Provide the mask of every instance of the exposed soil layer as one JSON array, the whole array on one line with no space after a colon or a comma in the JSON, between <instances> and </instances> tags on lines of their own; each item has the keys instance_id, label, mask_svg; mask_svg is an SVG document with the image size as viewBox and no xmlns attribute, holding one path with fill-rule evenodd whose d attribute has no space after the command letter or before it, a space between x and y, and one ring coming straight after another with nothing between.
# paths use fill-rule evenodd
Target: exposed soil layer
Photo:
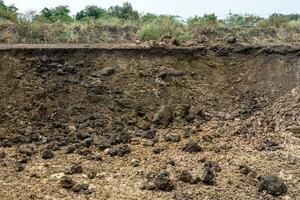
<instances>
[{"instance_id":1,"label":"exposed soil layer","mask_svg":"<svg viewBox=\"0 0 300 200\"><path fill-rule=\"evenodd\" d=\"M194 48L166 48L75 46L56 47L50 46L13 47L5 46L0 47L0 187L1 199L201 199L250 199L300 199L300 165L299 161L300 149L300 49L282 46L272 47L235 45Z\"/></svg>"}]
</instances>

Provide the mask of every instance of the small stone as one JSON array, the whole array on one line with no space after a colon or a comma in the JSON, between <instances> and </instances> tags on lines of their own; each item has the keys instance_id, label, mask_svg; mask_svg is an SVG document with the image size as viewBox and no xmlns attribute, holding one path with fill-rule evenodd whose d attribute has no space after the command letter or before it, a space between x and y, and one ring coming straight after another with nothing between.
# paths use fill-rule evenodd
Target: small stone
<instances>
[{"instance_id":1,"label":"small stone","mask_svg":"<svg viewBox=\"0 0 300 200\"><path fill-rule=\"evenodd\" d=\"M165 150L165 148L161 147L156 147L158 148L154 148L153 151L154 154L159 154Z\"/></svg>"},{"instance_id":2,"label":"small stone","mask_svg":"<svg viewBox=\"0 0 300 200\"><path fill-rule=\"evenodd\" d=\"M66 174L73 175L71 174L76 174L83 173L83 168L81 164L79 163L75 163L77 164L72 164L67 171Z\"/></svg>"},{"instance_id":3,"label":"small stone","mask_svg":"<svg viewBox=\"0 0 300 200\"><path fill-rule=\"evenodd\" d=\"M200 180L200 178L198 177L195 178L191 173L186 170L182 170L184 171L181 171L180 175L179 173L178 179L186 183L195 184L197 184Z\"/></svg>"},{"instance_id":4,"label":"small stone","mask_svg":"<svg viewBox=\"0 0 300 200\"><path fill-rule=\"evenodd\" d=\"M246 175L247 175L252 171L248 166L244 165L240 165L239 168L240 173Z\"/></svg>"},{"instance_id":5,"label":"small stone","mask_svg":"<svg viewBox=\"0 0 300 200\"><path fill-rule=\"evenodd\" d=\"M91 137L89 133L85 132L80 132L77 134L77 138L80 140L83 140Z\"/></svg>"},{"instance_id":6,"label":"small stone","mask_svg":"<svg viewBox=\"0 0 300 200\"><path fill-rule=\"evenodd\" d=\"M55 173L57 174L53 174L48 178L51 180L59 180L63 178L64 176L65 178L65 174L63 173Z\"/></svg>"},{"instance_id":7,"label":"small stone","mask_svg":"<svg viewBox=\"0 0 300 200\"><path fill-rule=\"evenodd\" d=\"M67 176L63 177L63 178L60 183L61 183L62 188L68 189L72 188L75 184L75 183L70 177Z\"/></svg>"},{"instance_id":8,"label":"small stone","mask_svg":"<svg viewBox=\"0 0 300 200\"><path fill-rule=\"evenodd\" d=\"M25 165L23 164L17 164L16 169L17 172L21 172L25 170Z\"/></svg>"},{"instance_id":9,"label":"small stone","mask_svg":"<svg viewBox=\"0 0 300 200\"><path fill-rule=\"evenodd\" d=\"M226 38L226 42L230 44L233 44L237 42L237 38L233 36L230 36Z\"/></svg>"},{"instance_id":10,"label":"small stone","mask_svg":"<svg viewBox=\"0 0 300 200\"><path fill-rule=\"evenodd\" d=\"M164 140L167 142L180 142L180 135L174 134L168 134L164 136Z\"/></svg>"},{"instance_id":11,"label":"small stone","mask_svg":"<svg viewBox=\"0 0 300 200\"><path fill-rule=\"evenodd\" d=\"M154 177L153 182L157 190L166 191L172 191L174 188L174 186L172 182L171 183L170 175L169 173L165 171L162 171Z\"/></svg>"},{"instance_id":12,"label":"small stone","mask_svg":"<svg viewBox=\"0 0 300 200\"><path fill-rule=\"evenodd\" d=\"M57 72L58 75L65 75L64 71L62 69L58 69Z\"/></svg>"},{"instance_id":13,"label":"small stone","mask_svg":"<svg viewBox=\"0 0 300 200\"><path fill-rule=\"evenodd\" d=\"M66 154L70 154L74 153L77 148L75 145L71 145L67 147L65 152Z\"/></svg>"},{"instance_id":14,"label":"small stone","mask_svg":"<svg viewBox=\"0 0 300 200\"><path fill-rule=\"evenodd\" d=\"M77 193L81 191L82 191L83 188L82 188L81 184L78 183L76 184L72 187L72 191Z\"/></svg>"},{"instance_id":15,"label":"small stone","mask_svg":"<svg viewBox=\"0 0 300 200\"><path fill-rule=\"evenodd\" d=\"M121 157L125 156L125 155L130 153L131 151L130 147L128 145L124 145L122 146L116 147L107 149L106 153L107 151L107 155L108 154L113 157L115 156L119 156Z\"/></svg>"},{"instance_id":16,"label":"small stone","mask_svg":"<svg viewBox=\"0 0 300 200\"><path fill-rule=\"evenodd\" d=\"M115 73L115 69L111 67L108 67L101 70L101 75L106 76L107 76L111 75Z\"/></svg>"},{"instance_id":17,"label":"small stone","mask_svg":"<svg viewBox=\"0 0 300 200\"><path fill-rule=\"evenodd\" d=\"M27 156L32 156L33 154L33 149L31 148L22 147L24 148L20 148L19 151L21 154L25 154Z\"/></svg>"},{"instance_id":18,"label":"small stone","mask_svg":"<svg viewBox=\"0 0 300 200\"><path fill-rule=\"evenodd\" d=\"M214 184L214 180L215 176L213 170L210 168L206 167L204 170L203 174L201 178L201 180L204 184L205 183L209 185L213 185Z\"/></svg>"},{"instance_id":19,"label":"small stone","mask_svg":"<svg viewBox=\"0 0 300 200\"><path fill-rule=\"evenodd\" d=\"M43 151L42 151L41 155L43 159L51 159L55 156L54 155L53 151L52 151L48 149L47 149Z\"/></svg>"},{"instance_id":20,"label":"small stone","mask_svg":"<svg viewBox=\"0 0 300 200\"><path fill-rule=\"evenodd\" d=\"M88 177L89 179L93 179L97 176L97 172L96 171L92 171L88 173Z\"/></svg>"},{"instance_id":21,"label":"small stone","mask_svg":"<svg viewBox=\"0 0 300 200\"><path fill-rule=\"evenodd\" d=\"M287 193L287 187L283 180L277 177L278 176L271 175L267 175L265 176L259 177L259 181L260 181L258 188L260 192L266 191L269 194L275 196L279 196L284 194Z\"/></svg>"},{"instance_id":22,"label":"small stone","mask_svg":"<svg viewBox=\"0 0 300 200\"><path fill-rule=\"evenodd\" d=\"M140 160L136 159L132 159L131 164L133 167L138 167L140 164Z\"/></svg>"},{"instance_id":23,"label":"small stone","mask_svg":"<svg viewBox=\"0 0 300 200\"><path fill-rule=\"evenodd\" d=\"M168 164L172 166L176 166L174 165L176 164L174 160L170 158L168 158L166 162Z\"/></svg>"},{"instance_id":24,"label":"small stone","mask_svg":"<svg viewBox=\"0 0 300 200\"><path fill-rule=\"evenodd\" d=\"M89 184L87 190L86 194L91 194L95 192L96 192L96 186L92 184Z\"/></svg>"},{"instance_id":25,"label":"small stone","mask_svg":"<svg viewBox=\"0 0 300 200\"><path fill-rule=\"evenodd\" d=\"M82 146L85 147L89 148L92 144L93 142L93 138L89 137L91 138L88 138L84 139L81 143Z\"/></svg>"},{"instance_id":26,"label":"small stone","mask_svg":"<svg viewBox=\"0 0 300 200\"><path fill-rule=\"evenodd\" d=\"M197 142L191 141L187 142L183 147L182 150L190 153L197 152L203 151L202 150L202 149Z\"/></svg>"},{"instance_id":27,"label":"small stone","mask_svg":"<svg viewBox=\"0 0 300 200\"><path fill-rule=\"evenodd\" d=\"M156 130L152 129L150 130L142 131L137 134L138 137L141 137L147 139L154 139L156 136Z\"/></svg>"},{"instance_id":28,"label":"small stone","mask_svg":"<svg viewBox=\"0 0 300 200\"><path fill-rule=\"evenodd\" d=\"M153 122L158 125L160 125L166 128L171 122L173 118L173 114L172 109L170 106L164 106L166 105L162 106L158 112L154 115Z\"/></svg>"}]
</instances>

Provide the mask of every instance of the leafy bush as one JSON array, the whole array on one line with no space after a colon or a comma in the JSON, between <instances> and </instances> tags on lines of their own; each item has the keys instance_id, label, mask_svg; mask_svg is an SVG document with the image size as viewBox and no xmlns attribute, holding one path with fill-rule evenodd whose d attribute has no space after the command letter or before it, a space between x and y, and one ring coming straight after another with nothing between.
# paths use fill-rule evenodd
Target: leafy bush
<instances>
[{"instance_id":1,"label":"leafy bush","mask_svg":"<svg viewBox=\"0 0 300 200\"><path fill-rule=\"evenodd\" d=\"M247 15L232 14L234 15L230 15L227 19L226 17L225 22L226 26L233 27L254 27L257 23L263 19L264 18L258 17L260 16L245 14Z\"/></svg>"},{"instance_id":2,"label":"leafy bush","mask_svg":"<svg viewBox=\"0 0 300 200\"><path fill-rule=\"evenodd\" d=\"M73 20L73 19L70 15L70 10L68 6L58 6L54 8L45 8L41 11L40 16L40 17L44 18L47 21L52 22L52 23L60 21L65 22L69 22ZM38 15L37 17L39 17Z\"/></svg>"},{"instance_id":3,"label":"leafy bush","mask_svg":"<svg viewBox=\"0 0 300 200\"><path fill-rule=\"evenodd\" d=\"M187 24L192 25L200 25L213 26L217 26L218 24L218 19L216 15L214 14L206 14L202 16L203 17L197 16L191 17L187 19Z\"/></svg>"},{"instance_id":4,"label":"leafy bush","mask_svg":"<svg viewBox=\"0 0 300 200\"><path fill-rule=\"evenodd\" d=\"M139 19L139 13L135 10L134 10L132 6L129 2L124 2L122 6L113 6L108 9L108 12L110 16L115 17L122 19L129 20L135 20Z\"/></svg>"},{"instance_id":5,"label":"leafy bush","mask_svg":"<svg viewBox=\"0 0 300 200\"><path fill-rule=\"evenodd\" d=\"M283 27L287 27L289 22L289 17L285 15L281 14L272 14L269 18L262 20L258 23L259 26L264 28L271 27L278 28Z\"/></svg>"},{"instance_id":6,"label":"leafy bush","mask_svg":"<svg viewBox=\"0 0 300 200\"><path fill-rule=\"evenodd\" d=\"M159 16L153 17L153 16L147 20L142 24L138 33L140 39L144 41L147 40L157 40L161 38L166 35L179 38L180 39L188 39L191 37L186 31L184 25L173 16Z\"/></svg>"},{"instance_id":7,"label":"leafy bush","mask_svg":"<svg viewBox=\"0 0 300 200\"><path fill-rule=\"evenodd\" d=\"M83 10L82 10L76 14L76 20L81 20L85 18L92 18L97 19L103 17L107 17L108 14L106 10L100 7L94 6L96 5L90 5L92 6L88 6Z\"/></svg>"},{"instance_id":8,"label":"leafy bush","mask_svg":"<svg viewBox=\"0 0 300 200\"><path fill-rule=\"evenodd\" d=\"M13 5L7 6L5 5L3 0L0 0L0 18L14 21L17 20L17 11L18 9Z\"/></svg>"}]
</instances>

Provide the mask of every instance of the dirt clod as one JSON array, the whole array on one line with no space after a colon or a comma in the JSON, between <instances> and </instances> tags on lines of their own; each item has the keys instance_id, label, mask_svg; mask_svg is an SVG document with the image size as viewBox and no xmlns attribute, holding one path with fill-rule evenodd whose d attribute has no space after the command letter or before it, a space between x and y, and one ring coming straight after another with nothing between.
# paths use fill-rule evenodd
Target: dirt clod
<instances>
[{"instance_id":1,"label":"dirt clod","mask_svg":"<svg viewBox=\"0 0 300 200\"><path fill-rule=\"evenodd\" d=\"M185 170L183 170L183 172L182 170L178 176L178 179L181 181L186 182L184 183L197 184L200 180L200 178L198 177L194 177L189 171Z\"/></svg>"},{"instance_id":2,"label":"dirt clod","mask_svg":"<svg viewBox=\"0 0 300 200\"><path fill-rule=\"evenodd\" d=\"M198 143L194 141L190 141L186 143L182 148L182 150L190 153L194 153L202 151L202 149Z\"/></svg>"},{"instance_id":3,"label":"dirt clod","mask_svg":"<svg viewBox=\"0 0 300 200\"><path fill-rule=\"evenodd\" d=\"M50 149L46 149L41 152L41 157L44 159L50 159L54 158L54 154L53 151L49 150Z\"/></svg>"},{"instance_id":4,"label":"dirt clod","mask_svg":"<svg viewBox=\"0 0 300 200\"><path fill-rule=\"evenodd\" d=\"M270 194L274 196L277 196L285 194L287 191L288 190L286 185L283 180L277 177L278 176L271 175L267 175L265 176L259 177L259 184L258 188L260 192L266 191L269 195Z\"/></svg>"},{"instance_id":5,"label":"dirt clod","mask_svg":"<svg viewBox=\"0 0 300 200\"><path fill-rule=\"evenodd\" d=\"M169 173L165 171L162 171L156 175L153 180L153 182L157 190L168 191L172 191L174 188L174 186L170 178L170 174Z\"/></svg>"},{"instance_id":6,"label":"dirt clod","mask_svg":"<svg viewBox=\"0 0 300 200\"><path fill-rule=\"evenodd\" d=\"M168 106L165 105L161 107L158 112L154 115L153 122L158 125L160 125L166 128L171 122L173 118L173 114L172 109L170 106Z\"/></svg>"},{"instance_id":7,"label":"dirt clod","mask_svg":"<svg viewBox=\"0 0 300 200\"><path fill-rule=\"evenodd\" d=\"M204 170L203 175L202 173L201 181L206 184L211 185L213 185L215 181L215 175L212 168L206 167Z\"/></svg>"},{"instance_id":8,"label":"dirt clod","mask_svg":"<svg viewBox=\"0 0 300 200\"><path fill-rule=\"evenodd\" d=\"M75 184L75 183L70 177L66 176L65 177L64 176L60 182L62 188L68 189L72 188Z\"/></svg>"}]
</instances>

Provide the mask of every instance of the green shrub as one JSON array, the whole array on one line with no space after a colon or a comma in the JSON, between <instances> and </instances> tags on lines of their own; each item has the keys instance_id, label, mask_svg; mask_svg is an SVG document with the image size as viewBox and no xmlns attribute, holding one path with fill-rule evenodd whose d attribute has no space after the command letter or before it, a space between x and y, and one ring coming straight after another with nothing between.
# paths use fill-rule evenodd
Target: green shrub
<instances>
[{"instance_id":1,"label":"green shrub","mask_svg":"<svg viewBox=\"0 0 300 200\"><path fill-rule=\"evenodd\" d=\"M81 20L87 18L92 18L97 19L103 17L107 17L108 14L106 10L100 7L94 6L96 5L90 5L92 6L88 6L83 10L82 10L76 14L76 20Z\"/></svg>"},{"instance_id":2,"label":"green shrub","mask_svg":"<svg viewBox=\"0 0 300 200\"><path fill-rule=\"evenodd\" d=\"M122 19L129 20L138 20L139 18L139 13L135 10L134 10L132 6L129 2L124 2L122 6L113 6L108 9L108 12L110 16Z\"/></svg>"},{"instance_id":3,"label":"green shrub","mask_svg":"<svg viewBox=\"0 0 300 200\"><path fill-rule=\"evenodd\" d=\"M264 19L260 17L259 16L246 14L247 15L231 14L230 16L226 18L224 22L225 22L226 26L233 27L253 27L259 22Z\"/></svg>"},{"instance_id":4,"label":"green shrub","mask_svg":"<svg viewBox=\"0 0 300 200\"><path fill-rule=\"evenodd\" d=\"M218 24L218 19L216 15L214 14L206 14L202 16L203 17L197 16L191 17L187 19L187 24L190 25L198 25L213 26L217 26Z\"/></svg>"},{"instance_id":5,"label":"green shrub","mask_svg":"<svg viewBox=\"0 0 300 200\"><path fill-rule=\"evenodd\" d=\"M74 19L70 16L70 10L68 6L58 6L54 8L44 8L41 12L39 16L36 17L39 18L44 18L46 21L54 23L55 22L61 21L64 22L70 22Z\"/></svg>"},{"instance_id":6,"label":"green shrub","mask_svg":"<svg viewBox=\"0 0 300 200\"><path fill-rule=\"evenodd\" d=\"M158 16L141 24L140 30L139 30L138 34L140 39L144 41L149 40L157 40L167 35L181 39L188 39L191 37L187 30L185 30L185 26L174 17L172 16Z\"/></svg>"},{"instance_id":7,"label":"green shrub","mask_svg":"<svg viewBox=\"0 0 300 200\"><path fill-rule=\"evenodd\" d=\"M8 6L5 5L3 0L0 0L0 18L9 20L16 21L17 19L17 10L18 10L14 5Z\"/></svg>"}]
</instances>

